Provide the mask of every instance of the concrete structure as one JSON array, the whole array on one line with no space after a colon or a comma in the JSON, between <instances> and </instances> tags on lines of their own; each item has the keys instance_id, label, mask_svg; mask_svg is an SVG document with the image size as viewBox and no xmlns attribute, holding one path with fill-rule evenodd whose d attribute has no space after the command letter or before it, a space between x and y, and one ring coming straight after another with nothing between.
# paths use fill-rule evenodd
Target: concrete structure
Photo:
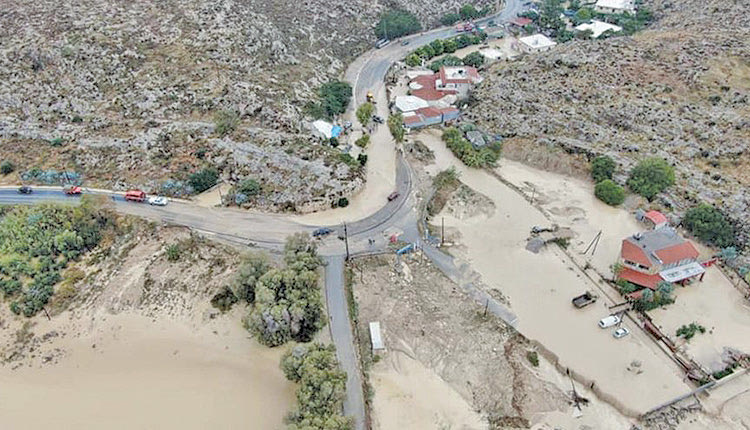
<instances>
[{"instance_id":1,"label":"concrete structure","mask_svg":"<svg viewBox=\"0 0 750 430\"><path fill-rule=\"evenodd\" d=\"M636 10L635 5L633 0L597 0L597 1L594 7L594 10L601 13L610 14L615 14L628 12L629 13L635 13Z\"/></svg>"},{"instance_id":2,"label":"concrete structure","mask_svg":"<svg viewBox=\"0 0 750 430\"><path fill-rule=\"evenodd\" d=\"M397 96L394 101L394 105L397 110L403 113L416 111L416 110L430 106L428 102L418 97L414 96Z\"/></svg>"},{"instance_id":3,"label":"concrete structure","mask_svg":"<svg viewBox=\"0 0 750 430\"><path fill-rule=\"evenodd\" d=\"M479 149L483 147L487 144L483 134L480 131L474 130L466 132L466 139L470 142L475 149Z\"/></svg>"},{"instance_id":4,"label":"concrete structure","mask_svg":"<svg viewBox=\"0 0 750 430\"><path fill-rule=\"evenodd\" d=\"M636 234L627 238L622 241L620 261L624 268L618 277L634 284L655 290L660 282L685 283L702 274L706 271L697 261L699 252L691 242L683 238L671 227L665 225L656 229Z\"/></svg>"},{"instance_id":5,"label":"concrete structure","mask_svg":"<svg viewBox=\"0 0 750 430\"><path fill-rule=\"evenodd\" d=\"M519 49L523 52L530 53L541 52L549 50L557 44L547 37L541 34L536 34L530 36L522 37L518 39L518 45Z\"/></svg>"},{"instance_id":6,"label":"concrete structure","mask_svg":"<svg viewBox=\"0 0 750 430\"><path fill-rule=\"evenodd\" d=\"M596 20L592 20L591 23L580 24L574 28L578 31L584 31L588 30L592 32L592 38L598 38L602 34L607 31L618 32L623 31L621 27L611 24Z\"/></svg>"},{"instance_id":7,"label":"concrete structure","mask_svg":"<svg viewBox=\"0 0 750 430\"><path fill-rule=\"evenodd\" d=\"M369 324L370 338L371 336L372 353L375 354L386 349L383 341L379 322L370 322Z\"/></svg>"}]
</instances>

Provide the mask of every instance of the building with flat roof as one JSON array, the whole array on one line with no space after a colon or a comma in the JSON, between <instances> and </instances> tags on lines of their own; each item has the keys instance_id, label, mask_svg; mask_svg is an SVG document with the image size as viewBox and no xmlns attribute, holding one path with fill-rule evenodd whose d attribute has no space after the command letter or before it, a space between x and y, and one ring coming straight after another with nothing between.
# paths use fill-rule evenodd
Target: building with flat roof
<instances>
[{"instance_id":1,"label":"building with flat roof","mask_svg":"<svg viewBox=\"0 0 750 430\"><path fill-rule=\"evenodd\" d=\"M379 322L370 322L369 326L371 341L372 350L373 354L375 354L386 349L383 341Z\"/></svg>"},{"instance_id":2,"label":"building with flat roof","mask_svg":"<svg viewBox=\"0 0 750 430\"><path fill-rule=\"evenodd\" d=\"M615 25L596 20L593 20L589 23L580 24L574 28L578 31L584 31L588 30L592 32L591 38L598 38L602 34L607 31L618 32L622 31L622 27Z\"/></svg>"},{"instance_id":3,"label":"building with flat roof","mask_svg":"<svg viewBox=\"0 0 750 430\"><path fill-rule=\"evenodd\" d=\"M541 52L549 50L557 44L547 37L541 34L534 34L534 35L518 38L518 45L519 49L523 52L530 53Z\"/></svg>"},{"instance_id":4,"label":"building with flat roof","mask_svg":"<svg viewBox=\"0 0 750 430\"><path fill-rule=\"evenodd\" d=\"M597 1L593 9L597 12L608 14L629 13L635 13L636 9L635 4L633 0L597 0Z\"/></svg>"}]
</instances>

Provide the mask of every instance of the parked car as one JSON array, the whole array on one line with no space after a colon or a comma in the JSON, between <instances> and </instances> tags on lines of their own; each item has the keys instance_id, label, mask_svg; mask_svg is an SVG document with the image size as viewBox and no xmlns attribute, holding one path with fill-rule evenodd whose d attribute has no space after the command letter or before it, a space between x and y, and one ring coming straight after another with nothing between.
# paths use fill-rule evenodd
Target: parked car
<instances>
[{"instance_id":1,"label":"parked car","mask_svg":"<svg viewBox=\"0 0 750 430\"><path fill-rule=\"evenodd\" d=\"M585 292L585 293L575 297L572 300L572 304L577 308L582 308L586 306L595 302L598 298L598 296L588 291Z\"/></svg>"},{"instance_id":2,"label":"parked car","mask_svg":"<svg viewBox=\"0 0 750 430\"><path fill-rule=\"evenodd\" d=\"M166 197L160 196L151 196L153 197L149 197L147 201L151 205L161 206L165 206L168 204L168 200Z\"/></svg>"},{"instance_id":3,"label":"parked car","mask_svg":"<svg viewBox=\"0 0 750 430\"><path fill-rule=\"evenodd\" d=\"M393 191L388 197L388 201L392 201L399 197L400 195L401 194L397 191Z\"/></svg>"},{"instance_id":4,"label":"parked car","mask_svg":"<svg viewBox=\"0 0 750 430\"><path fill-rule=\"evenodd\" d=\"M375 123L382 124L384 123L384 119L381 117L376 115L372 118Z\"/></svg>"},{"instance_id":5,"label":"parked car","mask_svg":"<svg viewBox=\"0 0 750 430\"><path fill-rule=\"evenodd\" d=\"M77 186L69 186L63 190L66 195L78 195L82 194L82 190L81 187Z\"/></svg>"},{"instance_id":6,"label":"parked car","mask_svg":"<svg viewBox=\"0 0 750 430\"><path fill-rule=\"evenodd\" d=\"M321 237L325 236L329 234L333 231L331 228L326 227L322 227L313 231L312 236L315 237Z\"/></svg>"},{"instance_id":7,"label":"parked car","mask_svg":"<svg viewBox=\"0 0 750 430\"><path fill-rule=\"evenodd\" d=\"M598 324L600 328L607 328L616 325L621 322L621 318L619 316L615 315L610 315L606 317L601 319Z\"/></svg>"},{"instance_id":8,"label":"parked car","mask_svg":"<svg viewBox=\"0 0 750 430\"><path fill-rule=\"evenodd\" d=\"M625 327L621 327L613 331L613 337L617 339L623 338L629 334L629 330Z\"/></svg>"},{"instance_id":9,"label":"parked car","mask_svg":"<svg viewBox=\"0 0 750 430\"><path fill-rule=\"evenodd\" d=\"M125 201L144 202L146 199L146 193L140 190L128 190L125 195Z\"/></svg>"},{"instance_id":10,"label":"parked car","mask_svg":"<svg viewBox=\"0 0 750 430\"><path fill-rule=\"evenodd\" d=\"M404 40L401 42L401 46L405 46L409 45L410 41L408 40Z\"/></svg>"},{"instance_id":11,"label":"parked car","mask_svg":"<svg viewBox=\"0 0 750 430\"><path fill-rule=\"evenodd\" d=\"M18 188L18 193L23 194L29 194L33 192L32 188L29 186L22 186Z\"/></svg>"}]
</instances>

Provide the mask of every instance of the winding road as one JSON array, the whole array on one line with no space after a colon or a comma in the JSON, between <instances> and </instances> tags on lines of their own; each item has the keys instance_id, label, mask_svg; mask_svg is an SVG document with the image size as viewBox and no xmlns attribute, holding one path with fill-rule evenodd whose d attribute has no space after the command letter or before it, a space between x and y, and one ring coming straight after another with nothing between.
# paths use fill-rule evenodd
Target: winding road
<instances>
[{"instance_id":1,"label":"winding road","mask_svg":"<svg viewBox=\"0 0 750 430\"><path fill-rule=\"evenodd\" d=\"M165 207L152 206L125 201L122 194L104 190L84 190L89 194L101 194L110 197L117 211L165 223L186 226L205 235L229 242L272 250L281 250L287 236L296 232L311 232L319 226L302 224L291 216L247 211L229 208L211 208L201 207L186 201L173 201ZM348 374L344 413L354 418L356 430L367 428L361 373L349 316L344 284L345 243L337 237L343 236L343 226L335 226L332 234L320 241L319 251L326 261L326 298L330 319L330 330L341 366ZM391 233L398 232L405 241L418 241L420 237L417 227L418 216L412 191L412 175L408 163L399 155L397 159L395 185L401 197L389 202L370 215L346 226L350 254L361 254L384 249ZM382 49L368 51L353 62L346 71L345 79L353 84L355 106L365 101L367 91L379 92L383 89L385 76L391 65L419 46L455 35L453 28L442 28L400 39L410 42L405 47L397 41ZM462 282L461 273L449 257L426 244L426 253L447 276L457 282L479 302L491 301L491 311L510 324L515 324L515 316L506 308L468 282ZM0 204L34 204L49 202L77 204L79 197L64 195L58 187L35 187L33 194L18 194L16 187L0 187ZM520 0L507 0L501 13L478 20L476 24L485 24L490 21L506 22L516 17L523 9ZM384 117L388 114L386 106L378 105L378 113Z\"/></svg>"}]
</instances>

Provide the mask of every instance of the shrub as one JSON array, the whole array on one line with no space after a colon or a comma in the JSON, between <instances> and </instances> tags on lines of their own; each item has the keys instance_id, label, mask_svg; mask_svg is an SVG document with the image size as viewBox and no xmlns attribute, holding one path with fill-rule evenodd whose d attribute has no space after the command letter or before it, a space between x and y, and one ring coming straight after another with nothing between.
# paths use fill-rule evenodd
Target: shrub
<instances>
[{"instance_id":1,"label":"shrub","mask_svg":"<svg viewBox=\"0 0 750 430\"><path fill-rule=\"evenodd\" d=\"M12 162L8 160L4 160L0 165L0 174L6 175L11 173L15 170L15 166Z\"/></svg>"},{"instance_id":2,"label":"shrub","mask_svg":"<svg viewBox=\"0 0 750 430\"><path fill-rule=\"evenodd\" d=\"M49 142L51 146L55 147L59 147L63 145L65 143L63 138L58 137L53 139Z\"/></svg>"},{"instance_id":3,"label":"shrub","mask_svg":"<svg viewBox=\"0 0 750 430\"><path fill-rule=\"evenodd\" d=\"M464 65L473 67L478 68L483 65L485 60L483 55L478 52L473 52L464 57L462 61Z\"/></svg>"},{"instance_id":4,"label":"shrub","mask_svg":"<svg viewBox=\"0 0 750 430\"><path fill-rule=\"evenodd\" d=\"M413 14L404 10L392 10L382 14L380 20L375 28L375 33L378 38L394 39L406 35L415 33L420 31L422 27L417 17Z\"/></svg>"},{"instance_id":5,"label":"shrub","mask_svg":"<svg viewBox=\"0 0 750 430\"><path fill-rule=\"evenodd\" d=\"M674 168L663 159L657 158L649 158L638 163L632 170L627 185L635 192L646 198L650 201L659 193L675 183L675 177Z\"/></svg>"},{"instance_id":6,"label":"shrub","mask_svg":"<svg viewBox=\"0 0 750 430\"><path fill-rule=\"evenodd\" d=\"M247 196L254 196L259 194L261 190L261 186L256 180L251 178L248 178L243 180L239 183L237 187L237 191Z\"/></svg>"},{"instance_id":7,"label":"shrub","mask_svg":"<svg viewBox=\"0 0 750 430\"><path fill-rule=\"evenodd\" d=\"M595 185L595 195L598 199L611 206L617 206L623 203L625 198L625 193L623 188L611 180L607 179Z\"/></svg>"},{"instance_id":8,"label":"shrub","mask_svg":"<svg viewBox=\"0 0 750 430\"><path fill-rule=\"evenodd\" d=\"M239 124L239 116L237 112L230 110L223 110L216 113L214 117L214 122L216 132L221 138L233 132Z\"/></svg>"},{"instance_id":9,"label":"shrub","mask_svg":"<svg viewBox=\"0 0 750 430\"><path fill-rule=\"evenodd\" d=\"M537 367L539 366L539 362L538 353L535 351L527 351L526 357L533 367Z\"/></svg>"},{"instance_id":10,"label":"shrub","mask_svg":"<svg viewBox=\"0 0 750 430\"><path fill-rule=\"evenodd\" d=\"M174 243L169 245L165 249L166 256L168 261L174 262L179 260L181 256L182 251L178 243Z\"/></svg>"},{"instance_id":11,"label":"shrub","mask_svg":"<svg viewBox=\"0 0 750 430\"><path fill-rule=\"evenodd\" d=\"M613 159L607 156L599 156L594 159L591 163L591 174L595 184L608 179L612 179L615 171L616 165Z\"/></svg>"},{"instance_id":12,"label":"shrub","mask_svg":"<svg viewBox=\"0 0 750 430\"><path fill-rule=\"evenodd\" d=\"M405 130L403 124L403 117L401 113L397 113L389 116L387 123L390 132L395 141L398 143L402 142L404 140Z\"/></svg>"},{"instance_id":13,"label":"shrub","mask_svg":"<svg viewBox=\"0 0 750 430\"><path fill-rule=\"evenodd\" d=\"M212 306L218 309L222 312L225 312L231 309L232 306L239 301L239 300L229 287L224 286L220 292L216 294L212 297L211 302Z\"/></svg>"},{"instance_id":14,"label":"shrub","mask_svg":"<svg viewBox=\"0 0 750 430\"><path fill-rule=\"evenodd\" d=\"M443 40L439 39L432 41L429 45L431 49L432 47L433 56L437 56L443 54L444 50L444 44Z\"/></svg>"},{"instance_id":15,"label":"shrub","mask_svg":"<svg viewBox=\"0 0 750 430\"><path fill-rule=\"evenodd\" d=\"M367 147L370 141L370 136L366 134L356 140L355 143L358 147L365 148Z\"/></svg>"},{"instance_id":16,"label":"shrub","mask_svg":"<svg viewBox=\"0 0 750 430\"><path fill-rule=\"evenodd\" d=\"M444 42L443 46L445 54L446 53L453 53L458 49L458 45L456 41L453 39L449 39L445 41Z\"/></svg>"},{"instance_id":17,"label":"shrub","mask_svg":"<svg viewBox=\"0 0 750 430\"><path fill-rule=\"evenodd\" d=\"M209 167L194 173L189 176L188 181L196 193L200 193L205 191L216 185L219 177L218 171L214 168Z\"/></svg>"},{"instance_id":18,"label":"shrub","mask_svg":"<svg viewBox=\"0 0 750 430\"><path fill-rule=\"evenodd\" d=\"M618 289L621 295L625 296L626 295L636 291L640 288L639 287L623 279L619 279L616 283L618 285Z\"/></svg>"},{"instance_id":19,"label":"shrub","mask_svg":"<svg viewBox=\"0 0 750 430\"><path fill-rule=\"evenodd\" d=\"M445 25L446 26L452 25L454 24L461 19L461 15L454 13L448 13L450 14L443 15L440 19L441 24Z\"/></svg>"},{"instance_id":20,"label":"shrub","mask_svg":"<svg viewBox=\"0 0 750 430\"><path fill-rule=\"evenodd\" d=\"M461 131L454 127L449 127L443 132L442 139L446 145L454 154L458 158L465 164L470 167L481 168L491 166L495 164L499 158L501 149L499 143L488 145L479 149L475 149L469 141L463 137Z\"/></svg>"},{"instance_id":21,"label":"shrub","mask_svg":"<svg viewBox=\"0 0 750 430\"><path fill-rule=\"evenodd\" d=\"M366 162L367 164L368 157L366 154L360 153L357 158L357 160L360 166L365 166Z\"/></svg>"},{"instance_id":22,"label":"shrub","mask_svg":"<svg viewBox=\"0 0 750 430\"><path fill-rule=\"evenodd\" d=\"M700 333L702 334L706 332L705 327L694 322L687 325L683 325L676 330L676 336L683 337L686 341L691 339L695 334Z\"/></svg>"},{"instance_id":23,"label":"shrub","mask_svg":"<svg viewBox=\"0 0 750 430\"><path fill-rule=\"evenodd\" d=\"M331 81L321 86L318 92L322 108L328 118L332 118L336 115L343 114L347 108L352 95L352 88L347 82L339 81Z\"/></svg>"},{"instance_id":24,"label":"shrub","mask_svg":"<svg viewBox=\"0 0 750 430\"><path fill-rule=\"evenodd\" d=\"M735 244L735 236L733 227L720 210L712 206L705 204L700 204L699 206L689 209L686 213L682 222L685 227L701 240L711 245L722 247L730 247Z\"/></svg>"},{"instance_id":25,"label":"shrub","mask_svg":"<svg viewBox=\"0 0 750 430\"><path fill-rule=\"evenodd\" d=\"M460 8L459 12L461 19L466 20L474 19L480 17L479 11L471 4L465 4Z\"/></svg>"},{"instance_id":26,"label":"shrub","mask_svg":"<svg viewBox=\"0 0 750 430\"><path fill-rule=\"evenodd\" d=\"M443 66L459 66L463 65L463 60L455 56L451 55L447 55L442 58L438 60L433 62L428 66L431 71L436 72Z\"/></svg>"},{"instance_id":27,"label":"shrub","mask_svg":"<svg viewBox=\"0 0 750 430\"><path fill-rule=\"evenodd\" d=\"M346 197L343 197L339 198L336 204L339 207L344 208L342 207L347 207L349 203L348 199Z\"/></svg>"},{"instance_id":28,"label":"shrub","mask_svg":"<svg viewBox=\"0 0 750 430\"><path fill-rule=\"evenodd\" d=\"M414 67L420 66L422 64L422 60L416 53L412 53L405 58L405 62L407 66Z\"/></svg>"}]
</instances>

